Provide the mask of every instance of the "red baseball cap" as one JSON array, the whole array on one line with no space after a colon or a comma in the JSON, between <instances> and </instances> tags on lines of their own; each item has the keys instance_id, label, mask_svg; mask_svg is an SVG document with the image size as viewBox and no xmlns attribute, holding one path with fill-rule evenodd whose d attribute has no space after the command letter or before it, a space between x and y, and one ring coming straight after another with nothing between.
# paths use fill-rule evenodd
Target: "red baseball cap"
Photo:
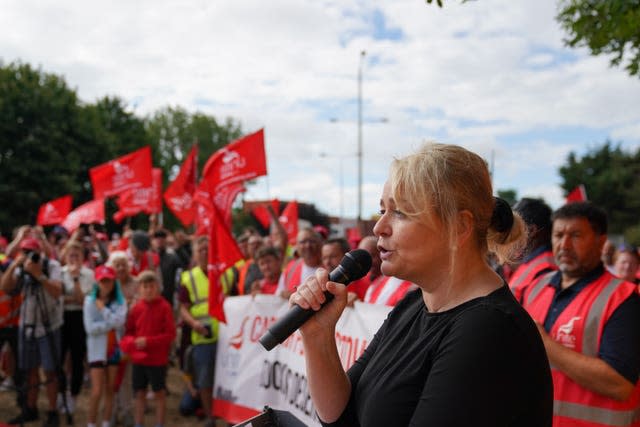
<instances>
[{"instance_id":1,"label":"red baseball cap","mask_svg":"<svg viewBox=\"0 0 640 427\"><path fill-rule=\"evenodd\" d=\"M41 250L41 246L39 241L36 239L32 237L27 237L22 240L19 245L19 248L23 250L28 250L37 251Z\"/></svg>"},{"instance_id":2,"label":"red baseball cap","mask_svg":"<svg viewBox=\"0 0 640 427\"><path fill-rule=\"evenodd\" d=\"M103 265L99 265L95 270L95 277L97 281L99 281L106 278L108 279L112 279L112 280L116 278L116 274L114 269L108 266Z\"/></svg>"}]
</instances>

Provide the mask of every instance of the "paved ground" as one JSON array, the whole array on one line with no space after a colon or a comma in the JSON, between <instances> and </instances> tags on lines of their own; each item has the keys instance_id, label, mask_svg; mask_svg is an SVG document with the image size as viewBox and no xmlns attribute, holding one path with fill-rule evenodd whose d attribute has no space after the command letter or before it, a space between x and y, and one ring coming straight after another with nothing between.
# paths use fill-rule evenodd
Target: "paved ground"
<instances>
[{"instance_id":1,"label":"paved ground","mask_svg":"<svg viewBox=\"0 0 640 427\"><path fill-rule=\"evenodd\" d=\"M178 426L185 427L202 427L205 423L195 417L184 417L180 415L178 411L179 403L183 390L183 386L180 377L180 372L175 368L170 368L168 372L167 384L170 392L167 401L167 418L165 426L170 427ZM19 412L15 402L15 392L9 391L0 392L0 426ZM86 415L87 403L89 396L89 387L84 387L76 403L76 407L74 415L74 426L83 427L87 425L86 420ZM40 421L24 424L29 427L40 426L45 415L46 403L44 389L42 389L39 394ZM149 406L145 416L145 426L155 426L153 399L147 402ZM67 426L66 416L61 415L61 427ZM224 427L229 425L223 421L219 419L216 427Z\"/></svg>"}]
</instances>

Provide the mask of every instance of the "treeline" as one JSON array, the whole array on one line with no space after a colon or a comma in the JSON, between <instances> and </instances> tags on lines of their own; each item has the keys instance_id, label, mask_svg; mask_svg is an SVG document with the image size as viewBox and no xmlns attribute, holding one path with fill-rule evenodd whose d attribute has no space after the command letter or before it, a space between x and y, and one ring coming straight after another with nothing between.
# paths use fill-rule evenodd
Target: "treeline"
<instances>
[{"instance_id":1,"label":"treeline","mask_svg":"<svg viewBox=\"0 0 640 427\"><path fill-rule=\"evenodd\" d=\"M566 194L580 184L584 184L588 199L606 210L609 220L609 233L623 235L626 242L640 246L640 147L634 151L626 151L622 149L620 144L614 144L608 140L601 146L594 147L581 157L573 152L569 154L565 165L559 168L559 172L563 181L561 185Z\"/></svg>"},{"instance_id":2,"label":"treeline","mask_svg":"<svg viewBox=\"0 0 640 427\"><path fill-rule=\"evenodd\" d=\"M34 223L40 204L66 194L74 196L74 207L93 198L87 170L94 166L147 145L152 147L154 166L162 168L164 185L174 176L177 167L196 140L199 145L199 171L212 153L245 133L239 122L231 118L220 121L213 117L199 112L191 113L180 107L165 107L145 117L137 117L120 98L107 96L92 103L81 102L74 89L69 88L64 78L18 62L0 67L0 231L6 236L17 224ZM594 147L581 157L572 151L560 169L561 185L566 194L580 184L585 185L588 198L606 209L610 219L610 232L624 236L627 242L640 246L640 150L627 151L607 140L600 146ZM314 224L327 222L325 216L315 210L309 218ZM240 227L253 222L245 216L234 217L234 226ZM165 223L170 227L178 226L177 220L165 209ZM515 190L502 190L501 194L514 203L517 197ZM117 210L111 199L107 204L107 219Z\"/></svg>"},{"instance_id":3,"label":"treeline","mask_svg":"<svg viewBox=\"0 0 640 427\"><path fill-rule=\"evenodd\" d=\"M17 224L34 223L40 204L66 194L73 196L75 206L92 199L92 190L89 181L88 172L90 168L146 145L152 146L154 166L162 168L164 185L176 174L173 168L179 165L194 143L199 143L199 171L212 153L243 134L240 123L230 118L220 121L213 117L199 112L191 113L180 107L165 107L145 117L136 116L120 98L107 96L90 104L79 99L76 90L70 88L63 77L36 69L27 64L17 62L0 68L0 229L6 236ZM177 220L165 210L165 223L177 225ZM116 209L114 202L110 200L107 206L108 219Z\"/></svg>"}]
</instances>

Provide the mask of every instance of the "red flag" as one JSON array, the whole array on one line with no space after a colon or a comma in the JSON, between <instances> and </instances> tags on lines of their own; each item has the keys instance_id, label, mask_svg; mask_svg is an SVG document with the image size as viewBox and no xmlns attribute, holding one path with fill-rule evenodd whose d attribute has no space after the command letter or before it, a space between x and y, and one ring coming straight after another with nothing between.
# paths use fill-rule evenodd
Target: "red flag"
<instances>
[{"instance_id":1,"label":"red flag","mask_svg":"<svg viewBox=\"0 0 640 427\"><path fill-rule=\"evenodd\" d=\"M209 235L211 231L211 218L214 207L213 201L207 185L206 181L202 181L196 190L193 198L195 206L195 216L194 218L196 226L196 236L205 235Z\"/></svg>"},{"instance_id":2,"label":"red flag","mask_svg":"<svg viewBox=\"0 0 640 427\"><path fill-rule=\"evenodd\" d=\"M123 218L133 216L141 212L149 214L160 213L162 210L162 170L159 168L153 168L152 174L153 178L153 184L151 187L134 189L127 190L119 194L116 202L119 208L113 217L116 222L121 222Z\"/></svg>"},{"instance_id":3,"label":"red flag","mask_svg":"<svg viewBox=\"0 0 640 427\"><path fill-rule=\"evenodd\" d=\"M215 152L207 161L203 170L203 180L207 180L210 184L212 189L216 191L223 186L252 179L267 174L266 159L264 148L264 130L262 129L254 133L246 136L231 143Z\"/></svg>"},{"instance_id":4,"label":"red flag","mask_svg":"<svg viewBox=\"0 0 640 427\"><path fill-rule=\"evenodd\" d=\"M122 192L129 189L152 187L152 169L151 150L150 146L146 146L138 150L90 169L89 172L94 194L94 199L102 199Z\"/></svg>"},{"instance_id":5,"label":"red flag","mask_svg":"<svg viewBox=\"0 0 640 427\"><path fill-rule=\"evenodd\" d=\"M209 234L212 211L214 205L227 226L231 228L231 221L232 205L237 195L241 192L245 191L244 185L239 182L219 188L215 194L211 191L209 181L202 180L195 193L194 200L196 207L196 213L195 218L197 235Z\"/></svg>"},{"instance_id":6,"label":"red flag","mask_svg":"<svg viewBox=\"0 0 640 427\"><path fill-rule=\"evenodd\" d=\"M209 293L209 314L220 321L226 324L226 318L224 313L223 306L225 296L222 287L220 279L224 271L235 264L239 260L243 258L242 254L229 228L225 224L217 208L213 205L210 216L211 224L209 236L208 265Z\"/></svg>"},{"instance_id":7,"label":"red flag","mask_svg":"<svg viewBox=\"0 0 640 427\"><path fill-rule=\"evenodd\" d=\"M266 206L264 205L256 205L251 211L251 213L260 224L264 228L268 228L271 221L271 217Z\"/></svg>"},{"instance_id":8,"label":"red flag","mask_svg":"<svg viewBox=\"0 0 640 427\"><path fill-rule=\"evenodd\" d=\"M271 216L269 212L268 205L260 204L253 208L251 212L252 214L261 225L264 228L268 229L271 223ZM273 199L270 203L275 216L277 217L279 213L279 199Z\"/></svg>"},{"instance_id":9,"label":"red flag","mask_svg":"<svg viewBox=\"0 0 640 427\"><path fill-rule=\"evenodd\" d=\"M237 182L218 189L213 198L214 203L226 225L231 228L232 216L232 206L235 199L239 193L246 191L244 184L240 182Z\"/></svg>"},{"instance_id":10,"label":"red flag","mask_svg":"<svg viewBox=\"0 0 640 427\"><path fill-rule=\"evenodd\" d=\"M171 183L164 194L164 199L167 206L180 221L183 225L187 226L193 223L195 215L195 206L193 202L193 197L196 190L197 176L197 162L198 146L194 145L186 158L183 162L176 178Z\"/></svg>"},{"instance_id":11,"label":"red flag","mask_svg":"<svg viewBox=\"0 0 640 427\"><path fill-rule=\"evenodd\" d=\"M290 201L285 208L279 218L280 222L286 230L288 238L290 244L294 245L296 242L298 231L298 205L297 201Z\"/></svg>"},{"instance_id":12,"label":"red flag","mask_svg":"<svg viewBox=\"0 0 640 427\"><path fill-rule=\"evenodd\" d=\"M66 195L48 202L40 206L37 218L37 225L53 225L62 223L70 212L72 207L72 195Z\"/></svg>"},{"instance_id":13,"label":"red flag","mask_svg":"<svg viewBox=\"0 0 640 427\"><path fill-rule=\"evenodd\" d=\"M79 224L104 223L105 218L104 207L104 199L96 199L98 200L93 200L79 206L69 213L61 225L67 229L71 233L81 225Z\"/></svg>"},{"instance_id":14,"label":"red flag","mask_svg":"<svg viewBox=\"0 0 640 427\"><path fill-rule=\"evenodd\" d=\"M585 188L583 184L580 184L569 193L566 198L566 203L579 202L587 201L586 189Z\"/></svg>"}]
</instances>

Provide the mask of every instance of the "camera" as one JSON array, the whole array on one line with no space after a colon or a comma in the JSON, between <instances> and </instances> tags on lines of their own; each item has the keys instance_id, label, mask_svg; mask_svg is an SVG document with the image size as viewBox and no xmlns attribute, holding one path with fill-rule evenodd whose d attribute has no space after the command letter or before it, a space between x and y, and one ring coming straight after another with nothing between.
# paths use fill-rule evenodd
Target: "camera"
<instances>
[{"instance_id":1,"label":"camera","mask_svg":"<svg viewBox=\"0 0 640 427\"><path fill-rule=\"evenodd\" d=\"M34 263L39 263L41 258L40 253L34 251L30 251L29 253L28 251L27 257Z\"/></svg>"}]
</instances>

